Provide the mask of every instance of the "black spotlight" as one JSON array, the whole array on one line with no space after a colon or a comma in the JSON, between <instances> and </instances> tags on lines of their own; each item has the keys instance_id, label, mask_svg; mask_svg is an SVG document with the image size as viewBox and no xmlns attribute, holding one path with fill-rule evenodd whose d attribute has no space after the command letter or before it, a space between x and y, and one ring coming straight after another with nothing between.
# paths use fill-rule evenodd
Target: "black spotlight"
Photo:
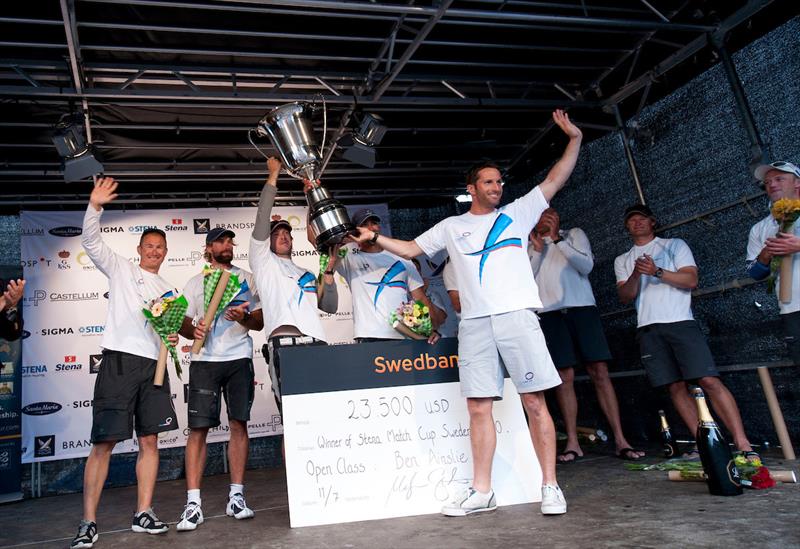
<instances>
[{"instance_id":1,"label":"black spotlight","mask_svg":"<svg viewBox=\"0 0 800 549\"><path fill-rule=\"evenodd\" d=\"M95 175L100 174L105 170L102 163L96 158L97 154L91 145L86 142L85 132L79 116L69 116L61 120L56 126L52 139L57 151L62 158L62 169L65 181L70 182L82 180Z\"/></svg>"},{"instance_id":2,"label":"black spotlight","mask_svg":"<svg viewBox=\"0 0 800 549\"><path fill-rule=\"evenodd\" d=\"M383 138L387 130L383 119L379 115L372 113L365 113L358 128L352 132L351 138L339 144L344 147L343 158L360 165L370 168L375 167L376 157L376 153L373 147L379 144Z\"/></svg>"}]
</instances>

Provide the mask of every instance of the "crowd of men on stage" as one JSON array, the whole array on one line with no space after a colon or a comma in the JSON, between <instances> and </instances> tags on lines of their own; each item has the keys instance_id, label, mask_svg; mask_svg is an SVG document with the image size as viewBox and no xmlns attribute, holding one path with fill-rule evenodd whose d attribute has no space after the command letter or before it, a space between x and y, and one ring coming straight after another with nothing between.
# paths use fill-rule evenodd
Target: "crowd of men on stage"
<instances>
[{"instance_id":1,"label":"crowd of men on stage","mask_svg":"<svg viewBox=\"0 0 800 549\"><path fill-rule=\"evenodd\" d=\"M325 272L314 274L292 262L292 225L271 215L282 163L270 157L248 252L252 273L232 264L236 234L220 227L205 235L205 256L212 268L231 270L242 282L241 292L212 326L203 324L203 274L191 278L182 290L190 303L179 335L206 341L190 365L186 459L187 501L176 530L193 531L204 521L200 491L206 456L206 434L220 423L222 399L226 401L230 432L228 455L231 479L226 514L239 520L254 517L244 498L244 476L248 453L247 425L254 396L253 344L248 332L264 330L269 339L264 351L276 401L281 409L279 347L326 344L319 311L335 312L339 303L334 273L342 275L352 293L355 340L361 342L403 338L387 321L390 312L410 297L427 304L435 328L458 315L459 381L469 411L473 469L472 484L441 509L443 514L457 517L496 509L491 483L491 468L496 443L492 404L503 396L504 370L516 387L529 421L533 445L542 470L542 514L564 514L568 506L556 479L556 462L573 462L584 456L578 440L574 368L582 363L593 382L600 406L613 432L616 456L636 461L645 455L626 440L607 364L611 356L588 277L594 263L588 236L578 227L563 229L559 213L549 204L570 176L577 160L583 135L563 111L554 111L553 120L569 140L563 154L540 184L519 199L500 207L503 189L499 165L480 163L467 174L466 189L473 199L468 213L447 218L409 242L381 235L379 215L365 208L351 216L358 229L346 245L355 253L332 252ZM161 387L152 383L161 340L144 322L130 322L141 315L142 305L175 289L158 274L167 253L166 235L158 229L147 229L140 238L138 265L109 248L101 238L100 221L104 206L116 199L117 181L103 176L96 181L84 219L82 242L87 254L110 281L108 316L102 343L104 358L94 389L92 447L84 472L83 518L71 547L92 547L98 538L96 514L114 445L137 434L139 446L137 508L131 529L152 534L167 532L169 526L155 515L151 506L158 468L157 433L179 428L167 379ZM691 431L698 422L686 382L702 386L737 447L746 457L757 457L747 439L736 402L719 377L710 349L691 312L691 291L697 286L698 268L686 241L656 236L656 217L647 205L636 204L626 209L622 222L634 245L613 262L620 301L635 304L641 361L653 387L666 387L678 414ZM800 253L800 228L796 223L793 234L782 233L770 214L752 228L747 250L747 274L758 280L768 277L772 258ZM772 202L782 198L800 198L800 168L786 161L760 166L755 172ZM452 303L431 297L413 258L445 252L448 257L443 277ZM800 292L794 292L792 302L780 304L787 346L794 362L800 364ZM0 328L10 339L20 331L15 309L25 282L13 281L0 299ZM556 432L543 394L554 387L568 437L562 453L556 454ZM800 261L794 260L794 281L800 280ZM435 343L441 335L434 330L428 342Z\"/></svg>"}]
</instances>

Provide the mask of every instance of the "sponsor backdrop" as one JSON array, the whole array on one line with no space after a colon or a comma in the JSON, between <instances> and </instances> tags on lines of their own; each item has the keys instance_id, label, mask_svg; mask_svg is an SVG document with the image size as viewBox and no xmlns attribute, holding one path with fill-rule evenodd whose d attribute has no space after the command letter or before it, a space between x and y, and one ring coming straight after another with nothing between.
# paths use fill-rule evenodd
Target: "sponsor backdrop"
<instances>
[{"instance_id":1,"label":"sponsor backdrop","mask_svg":"<svg viewBox=\"0 0 800 549\"><path fill-rule=\"evenodd\" d=\"M86 457L90 449L91 409L95 375L102 366L101 342L107 310L108 288L107 279L93 264L81 247L80 238L84 212L21 212L21 255L26 285L24 298L25 328L22 357L22 463ZM187 280L201 271L205 263L203 255L205 233L217 226L229 228L237 234L234 263L248 270L248 249L256 208L229 208L224 209L109 211L104 213L101 225L102 237L111 248L136 263L139 259L136 249L141 232L148 227L158 227L167 233L169 252L159 273L180 290ZM268 436L282 433L281 419L275 407L268 372L260 350L266 339L264 333L252 333L257 387L249 431L251 437ZM182 429L160 434L159 447L184 447L188 432L186 425L186 400L188 385L189 341L181 339L179 353L184 372L182 381L178 379L171 361L168 368L175 406ZM319 269L319 257L306 238L306 207L274 207L273 214L289 221L294 229L294 262L316 274ZM333 315L323 314L323 323L330 344L352 342L351 296L343 279L339 278L339 312ZM228 424L223 410L222 424L209 433L208 442L228 441ZM383 218L384 234L391 234L386 204L370 204L370 208ZM115 453L137 451L137 442L133 439L116 445Z\"/></svg>"},{"instance_id":2,"label":"sponsor backdrop","mask_svg":"<svg viewBox=\"0 0 800 549\"><path fill-rule=\"evenodd\" d=\"M0 503L22 499L21 482L21 463L20 459L21 445L21 360L21 346L19 340L11 342L0 339ZM6 280L0 278L0 287L5 288ZM18 272L14 278L19 277Z\"/></svg>"}]
</instances>

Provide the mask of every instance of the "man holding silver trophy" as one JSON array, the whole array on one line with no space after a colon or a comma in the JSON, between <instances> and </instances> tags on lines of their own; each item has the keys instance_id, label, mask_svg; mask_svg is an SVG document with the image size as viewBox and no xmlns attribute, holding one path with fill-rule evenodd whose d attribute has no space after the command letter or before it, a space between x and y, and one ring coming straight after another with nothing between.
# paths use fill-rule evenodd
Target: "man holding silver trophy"
<instances>
[{"instance_id":1,"label":"man holding silver trophy","mask_svg":"<svg viewBox=\"0 0 800 549\"><path fill-rule=\"evenodd\" d=\"M472 198L471 209L463 215L446 218L413 241L403 241L389 238L362 227L354 238L359 242L371 241L408 260L423 253L430 257L446 247L453 264L462 307L462 319L459 326L459 372L462 395L467 398L474 469L473 484L441 510L447 516L461 516L493 510L497 507L491 484L491 471L496 442L492 411L493 401L501 398L504 381L503 366L507 369L520 395L529 420L533 444L543 472L542 514L562 514L566 512L566 502L556 480L555 469L556 445L554 424L547 408L544 391L561 383L546 346L534 309L542 307L524 243L551 199L564 185L574 169L580 148L582 133L562 110L553 112L553 122L570 138L561 159L552 167L545 180L526 195L498 209L503 190L501 174L496 166L487 163L476 166L468 173L466 189Z\"/></svg>"}]
</instances>

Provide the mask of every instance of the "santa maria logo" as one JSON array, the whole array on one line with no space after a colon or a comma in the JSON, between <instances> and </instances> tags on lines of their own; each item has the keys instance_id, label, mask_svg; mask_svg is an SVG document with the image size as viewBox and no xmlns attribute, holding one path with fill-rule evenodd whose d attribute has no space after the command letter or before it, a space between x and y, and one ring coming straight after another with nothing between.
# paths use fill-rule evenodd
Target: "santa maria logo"
<instances>
[{"instance_id":1,"label":"santa maria logo","mask_svg":"<svg viewBox=\"0 0 800 549\"><path fill-rule=\"evenodd\" d=\"M470 253L464 254L471 256L481 256L479 267L479 280L482 284L482 274L486 261L491 253L500 249L508 247L513 247L522 248L522 243L520 238L509 238L502 240L498 240L503 232L513 221L510 217L502 212L496 219L486 238L483 249Z\"/></svg>"},{"instance_id":2,"label":"santa maria logo","mask_svg":"<svg viewBox=\"0 0 800 549\"><path fill-rule=\"evenodd\" d=\"M305 272L300 278L297 283L300 289L300 291L297 303L299 305L301 302L305 293L312 293L316 294L316 279L313 274L309 272Z\"/></svg>"},{"instance_id":3,"label":"santa maria logo","mask_svg":"<svg viewBox=\"0 0 800 549\"><path fill-rule=\"evenodd\" d=\"M397 280L397 277L402 275L406 270L405 266L401 261L396 261L385 273L379 282L366 282L370 285L377 286L373 301L374 306L377 307L377 301L384 288L388 287L393 288L401 288L408 292L408 286L405 280Z\"/></svg>"}]
</instances>

